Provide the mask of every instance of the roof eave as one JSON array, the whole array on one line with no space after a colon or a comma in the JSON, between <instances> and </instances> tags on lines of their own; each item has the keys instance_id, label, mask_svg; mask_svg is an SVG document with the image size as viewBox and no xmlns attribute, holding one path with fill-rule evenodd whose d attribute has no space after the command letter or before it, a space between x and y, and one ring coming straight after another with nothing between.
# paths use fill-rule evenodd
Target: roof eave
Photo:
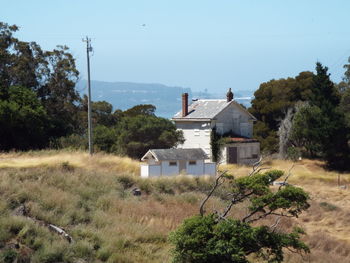
<instances>
[{"instance_id":1,"label":"roof eave","mask_svg":"<svg viewBox=\"0 0 350 263\"><path fill-rule=\"evenodd\" d=\"M177 121L203 121L201 122L206 121L210 121L214 119L215 118L173 118L170 120Z\"/></svg>"}]
</instances>

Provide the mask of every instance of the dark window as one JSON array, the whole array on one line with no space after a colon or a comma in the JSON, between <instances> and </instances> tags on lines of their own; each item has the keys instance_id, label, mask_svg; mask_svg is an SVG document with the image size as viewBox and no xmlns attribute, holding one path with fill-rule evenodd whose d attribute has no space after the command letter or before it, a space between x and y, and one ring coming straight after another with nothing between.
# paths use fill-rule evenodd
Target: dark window
<instances>
[{"instance_id":1,"label":"dark window","mask_svg":"<svg viewBox=\"0 0 350 263\"><path fill-rule=\"evenodd\" d=\"M177 162L171 161L169 162L169 166L177 166Z\"/></svg>"},{"instance_id":2,"label":"dark window","mask_svg":"<svg viewBox=\"0 0 350 263\"><path fill-rule=\"evenodd\" d=\"M258 154L252 154L252 158L258 158Z\"/></svg>"},{"instance_id":3,"label":"dark window","mask_svg":"<svg viewBox=\"0 0 350 263\"><path fill-rule=\"evenodd\" d=\"M189 161L189 165L196 165L196 161Z\"/></svg>"}]
</instances>

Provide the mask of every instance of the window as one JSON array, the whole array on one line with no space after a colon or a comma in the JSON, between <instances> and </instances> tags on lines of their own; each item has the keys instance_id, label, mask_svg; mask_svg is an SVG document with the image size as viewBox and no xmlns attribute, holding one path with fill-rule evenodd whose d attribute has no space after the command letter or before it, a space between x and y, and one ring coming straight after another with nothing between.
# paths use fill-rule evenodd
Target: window
<instances>
[{"instance_id":1,"label":"window","mask_svg":"<svg viewBox=\"0 0 350 263\"><path fill-rule=\"evenodd\" d=\"M205 136L209 137L210 135L210 130L206 129L208 130L205 130Z\"/></svg>"},{"instance_id":2,"label":"window","mask_svg":"<svg viewBox=\"0 0 350 263\"><path fill-rule=\"evenodd\" d=\"M193 161L189 161L189 165L196 165L196 161L192 160Z\"/></svg>"},{"instance_id":3,"label":"window","mask_svg":"<svg viewBox=\"0 0 350 263\"><path fill-rule=\"evenodd\" d=\"M169 166L177 166L177 162L175 161L170 161L169 164Z\"/></svg>"}]
</instances>

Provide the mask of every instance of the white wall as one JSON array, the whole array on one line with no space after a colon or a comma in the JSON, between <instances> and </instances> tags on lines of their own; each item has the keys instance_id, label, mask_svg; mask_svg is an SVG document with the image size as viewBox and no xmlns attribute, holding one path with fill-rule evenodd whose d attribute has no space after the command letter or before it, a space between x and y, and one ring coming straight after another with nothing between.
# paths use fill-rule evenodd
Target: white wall
<instances>
[{"instance_id":1,"label":"white wall","mask_svg":"<svg viewBox=\"0 0 350 263\"><path fill-rule=\"evenodd\" d=\"M253 122L249 119L251 119L250 115L239 108L233 103L226 108L217 116L216 121L217 132L222 134L233 131L235 134L246 137L251 138L253 135Z\"/></svg>"},{"instance_id":2,"label":"white wall","mask_svg":"<svg viewBox=\"0 0 350 263\"><path fill-rule=\"evenodd\" d=\"M216 163L215 163L209 162L211 163L207 163L203 164L205 165L205 172L204 170L205 175L209 175L214 176L216 175Z\"/></svg>"},{"instance_id":3,"label":"white wall","mask_svg":"<svg viewBox=\"0 0 350 263\"><path fill-rule=\"evenodd\" d=\"M149 177L160 176L161 174L161 166L159 165L153 165L145 164L141 164L141 177L145 178Z\"/></svg>"},{"instance_id":4,"label":"white wall","mask_svg":"<svg viewBox=\"0 0 350 263\"><path fill-rule=\"evenodd\" d=\"M165 176L178 175L179 173L179 161L175 162L178 164L175 166L171 166L169 165L169 161L162 161L161 164L161 175Z\"/></svg>"},{"instance_id":5,"label":"white wall","mask_svg":"<svg viewBox=\"0 0 350 263\"><path fill-rule=\"evenodd\" d=\"M260 157L260 143L258 142L251 142L249 143L239 143L229 144L225 147L223 147L222 152L222 157L220 161L221 163L226 164L227 162L227 157L228 147L237 147L237 151L238 159L237 157L238 164L245 164L249 165L254 163L258 161ZM257 155L257 157L253 157L253 155Z\"/></svg>"},{"instance_id":6,"label":"white wall","mask_svg":"<svg viewBox=\"0 0 350 263\"><path fill-rule=\"evenodd\" d=\"M149 177L149 165L147 164L141 164L140 167L140 171L141 177L145 178Z\"/></svg>"},{"instance_id":7,"label":"white wall","mask_svg":"<svg viewBox=\"0 0 350 263\"><path fill-rule=\"evenodd\" d=\"M211 154L210 145L210 140L211 126L210 122L182 122L176 121L176 126L178 130L182 130L184 135L185 140L184 144L178 146L178 148L201 148L209 155Z\"/></svg>"},{"instance_id":8,"label":"white wall","mask_svg":"<svg viewBox=\"0 0 350 263\"><path fill-rule=\"evenodd\" d=\"M169 161L164 161L160 164L162 165L157 165L141 164L141 177L145 178L150 177L166 176L170 176L179 175L179 163L177 160L177 166L169 166ZM189 161L186 162L186 170L188 175L193 175L197 176L206 175L215 175L216 173L216 164L214 163L205 163L204 160L196 160L196 165L189 165Z\"/></svg>"},{"instance_id":9,"label":"white wall","mask_svg":"<svg viewBox=\"0 0 350 263\"><path fill-rule=\"evenodd\" d=\"M204 161L202 160L196 160L196 165L190 165L188 160L186 163L187 170L187 174L192 175L203 175L205 171L204 168Z\"/></svg>"}]
</instances>

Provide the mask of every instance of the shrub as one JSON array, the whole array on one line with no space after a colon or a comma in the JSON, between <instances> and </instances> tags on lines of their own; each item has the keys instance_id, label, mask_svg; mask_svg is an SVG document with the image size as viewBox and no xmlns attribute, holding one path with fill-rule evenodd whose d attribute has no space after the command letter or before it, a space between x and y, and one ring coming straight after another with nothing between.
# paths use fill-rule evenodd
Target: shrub
<instances>
[{"instance_id":1,"label":"shrub","mask_svg":"<svg viewBox=\"0 0 350 263\"><path fill-rule=\"evenodd\" d=\"M334 211L339 209L338 207L334 205L327 202L321 202L320 205L324 210L329 211Z\"/></svg>"},{"instance_id":2,"label":"shrub","mask_svg":"<svg viewBox=\"0 0 350 263\"><path fill-rule=\"evenodd\" d=\"M123 187L125 189L132 187L136 182L136 181L132 176L126 175L121 175L117 177L117 180Z\"/></svg>"},{"instance_id":3,"label":"shrub","mask_svg":"<svg viewBox=\"0 0 350 263\"><path fill-rule=\"evenodd\" d=\"M1 251L0 257L0 261L6 263L11 263L15 262L15 259L16 261L18 255L16 251L12 249L7 249L2 252Z\"/></svg>"}]
</instances>

